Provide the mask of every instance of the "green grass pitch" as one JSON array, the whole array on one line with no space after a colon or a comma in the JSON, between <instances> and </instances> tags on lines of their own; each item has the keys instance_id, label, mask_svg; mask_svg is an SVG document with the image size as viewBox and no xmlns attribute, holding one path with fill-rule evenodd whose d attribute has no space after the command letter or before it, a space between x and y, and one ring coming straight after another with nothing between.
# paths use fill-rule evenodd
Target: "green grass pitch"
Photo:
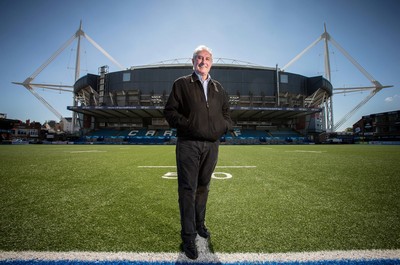
<instances>
[{"instance_id":1,"label":"green grass pitch","mask_svg":"<svg viewBox=\"0 0 400 265\"><path fill-rule=\"evenodd\" d=\"M261 252L265 253L303 251L371 249L400 249L400 146L344 145L273 145L269 146L221 146L216 178L212 180L207 213L207 225L212 233L212 248L218 252ZM177 181L172 177L163 179L164 175L175 175L175 146L75 145L21 145L17 146L0 146L0 250L95 251L173 252L179 251L180 229L177 196Z\"/></svg>"}]
</instances>

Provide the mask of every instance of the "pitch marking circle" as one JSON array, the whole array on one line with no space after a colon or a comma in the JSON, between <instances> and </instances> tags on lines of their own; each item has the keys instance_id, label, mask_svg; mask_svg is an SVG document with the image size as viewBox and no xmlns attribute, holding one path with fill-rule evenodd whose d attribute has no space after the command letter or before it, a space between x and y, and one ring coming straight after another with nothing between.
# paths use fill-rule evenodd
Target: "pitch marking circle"
<instances>
[{"instance_id":1,"label":"pitch marking circle","mask_svg":"<svg viewBox=\"0 0 400 265\"><path fill-rule=\"evenodd\" d=\"M212 178L217 179L229 179L233 177L232 174L231 174L224 172L215 172L212 174ZM162 176L162 178L167 179L177 179L177 172L168 172Z\"/></svg>"},{"instance_id":2,"label":"pitch marking circle","mask_svg":"<svg viewBox=\"0 0 400 265\"><path fill-rule=\"evenodd\" d=\"M217 179L228 179L232 178L232 175L228 173L222 172L215 172L212 174L212 178ZM221 177L216 175L224 175Z\"/></svg>"}]
</instances>

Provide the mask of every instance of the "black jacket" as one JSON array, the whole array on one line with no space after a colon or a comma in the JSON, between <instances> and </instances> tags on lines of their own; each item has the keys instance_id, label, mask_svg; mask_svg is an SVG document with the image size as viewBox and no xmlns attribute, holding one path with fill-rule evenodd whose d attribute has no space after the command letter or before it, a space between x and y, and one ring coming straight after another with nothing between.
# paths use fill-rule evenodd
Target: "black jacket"
<instances>
[{"instance_id":1,"label":"black jacket","mask_svg":"<svg viewBox=\"0 0 400 265\"><path fill-rule=\"evenodd\" d=\"M177 137L184 139L197 140L216 141L229 130L232 128L230 114L228 97L226 92L218 81L211 79L208 84L208 103L206 100L201 82L196 74L194 74L179 78L174 83L166 105L164 111L164 115L170 126L177 129Z\"/></svg>"}]
</instances>

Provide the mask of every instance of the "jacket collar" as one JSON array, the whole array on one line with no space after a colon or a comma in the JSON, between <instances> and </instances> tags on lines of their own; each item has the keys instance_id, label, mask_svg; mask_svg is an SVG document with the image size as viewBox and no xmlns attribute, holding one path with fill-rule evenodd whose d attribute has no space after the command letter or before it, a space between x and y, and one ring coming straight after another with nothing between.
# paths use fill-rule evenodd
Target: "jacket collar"
<instances>
[{"instance_id":1,"label":"jacket collar","mask_svg":"<svg viewBox=\"0 0 400 265\"><path fill-rule=\"evenodd\" d=\"M190 82L193 83L197 81L199 81L199 77L198 76L194 71L190 77ZM213 79L211 78L209 82L209 84L212 84L214 88L214 91L217 93L219 93L218 87L217 86Z\"/></svg>"},{"instance_id":2,"label":"jacket collar","mask_svg":"<svg viewBox=\"0 0 400 265\"><path fill-rule=\"evenodd\" d=\"M193 72L190 78L190 82L193 82L191 83L198 81L200 81L198 75L194 72ZM214 82L212 78L211 77L209 83L211 83L215 86Z\"/></svg>"},{"instance_id":3,"label":"jacket collar","mask_svg":"<svg viewBox=\"0 0 400 265\"><path fill-rule=\"evenodd\" d=\"M191 76L191 80L190 80L192 83L198 81L199 81L198 75L194 72L193 72Z\"/></svg>"}]
</instances>

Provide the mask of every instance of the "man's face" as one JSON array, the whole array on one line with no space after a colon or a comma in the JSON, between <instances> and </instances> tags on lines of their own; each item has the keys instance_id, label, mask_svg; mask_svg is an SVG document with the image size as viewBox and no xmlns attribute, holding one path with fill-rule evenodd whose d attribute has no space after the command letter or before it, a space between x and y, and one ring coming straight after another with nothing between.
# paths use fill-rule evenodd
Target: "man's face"
<instances>
[{"instance_id":1,"label":"man's face","mask_svg":"<svg viewBox=\"0 0 400 265\"><path fill-rule=\"evenodd\" d=\"M192 64L193 62L194 69L197 73L205 78L206 78L211 68L212 64L212 58L210 53L206 51L200 51L192 60Z\"/></svg>"}]
</instances>

